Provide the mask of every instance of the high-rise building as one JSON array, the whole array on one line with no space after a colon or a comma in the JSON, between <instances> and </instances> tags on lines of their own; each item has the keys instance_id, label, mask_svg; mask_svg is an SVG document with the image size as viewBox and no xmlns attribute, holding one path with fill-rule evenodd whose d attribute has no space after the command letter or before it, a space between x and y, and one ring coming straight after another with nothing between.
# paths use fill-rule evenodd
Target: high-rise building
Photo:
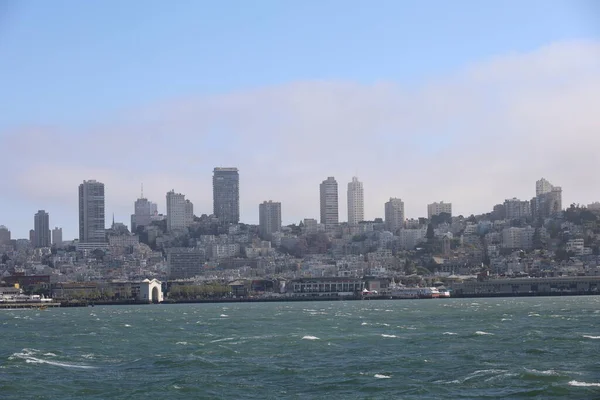
<instances>
[{"instance_id":1,"label":"high-rise building","mask_svg":"<svg viewBox=\"0 0 600 400\"><path fill-rule=\"evenodd\" d=\"M191 223L193 219L193 205L190 201L185 199L185 195L179 193L175 193L173 189L166 194L167 212L167 230L170 231L186 229Z\"/></svg>"},{"instance_id":2,"label":"high-rise building","mask_svg":"<svg viewBox=\"0 0 600 400\"><path fill-rule=\"evenodd\" d=\"M60 246L62 243L62 228L56 227L52 230L52 245Z\"/></svg>"},{"instance_id":3,"label":"high-rise building","mask_svg":"<svg viewBox=\"0 0 600 400\"><path fill-rule=\"evenodd\" d=\"M272 234L281 230L281 226L282 222L281 217L281 202L265 201L259 205L259 227L260 233L263 238L269 238Z\"/></svg>"},{"instance_id":4,"label":"high-rise building","mask_svg":"<svg viewBox=\"0 0 600 400\"><path fill-rule=\"evenodd\" d=\"M390 198L390 200L385 203L385 223L387 228L392 232L394 232L404 226L405 215L404 210L404 204L402 200L398 198Z\"/></svg>"},{"instance_id":5,"label":"high-rise building","mask_svg":"<svg viewBox=\"0 0 600 400\"><path fill-rule=\"evenodd\" d=\"M362 221L364 221L364 200L363 183L359 181L357 177L353 177L351 182L348 183L347 195L348 209L348 223L352 225L357 224Z\"/></svg>"},{"instance_id":6,"label":"high-rise building","mask_svg":"<svg viewBox=\"0 0 600 400\"><path fill-rule=\"evenodd\" d=\"M0 245L6 245L10 244L11 240L11 233L9 229L5 226L4 225L0 225Z\"/></svg>"},{"instance_id":7,"label":"high-rise building","mask_svg":"<svg viewBox=\"0 0 600 400\"><path fill-rule=\"evenodd\" d=\"M135 201L134 206L134 214L131 215L131 232L135 232L138 226L148 226L152 220L158 213L157 208L157 204L149 201L148 199L144 197L142 192L142 196Z\"/></svg>"},{"instance_id":8,"label":"high-rise building","mask_svg":"<svg viewBox=\"0 0 600 400\"><path fill-rule=\"evenodd\" d=\"M34 242L33 244L35 248L50 247L51 243L50 231L49 226L49 214L43 210L39 210L34 216Z\"/></svg>"},{"instance_id":9,"label":"high-rise building","mask_svg":"<svg viewBox=\"0 0 600 400\"><path fill-rule=\"evenodd\" d=\"M35 246L35 230L33 229L32 228L29 232L29 240L32 246Z\"/></svg>"},{"instance_id":10,"label":"high-rise building","mask_svg":"<svg viewBox=\"0 0 600 400\"><path fill-rule=\"evenodd\" d=\"M536 217L541 218L545 218L560 212L562 209L562 188L557 186L553 186L550 182L543 178L536 182L535 214Z\"/></svg>"},{"instance_id":11,"label":"high-rise building","mask_svg":"<svg viewBox=\"0 0 600 400\"><path fill-rule=\"evenodd\" d=\"M106 243L105 224L105 188L104 184L93 180L88 180L79 185L79 239L80 243L94 243L101 244Z\"/></svg>"},{"instance_id":12,"label":"high-rise building","mask_svg":"<svg viewBox=\"0 0 600 400\"><path fill-rule=\"evenodd\" d=\"M239 196L239 173L237 168L229 168L215 167L213 173L213 213L219 220L221 224L237 224L240 219Z\"/></svg>"},{"instance_id":13,"label":"high-rise building","mask_svg":"<svg viewBox=\"0 0 600 400\"><path fill-rule=\"evenodd\" d=\"M320 220L321 224L324 224L327 229L337 226L339 222L338 205L338 186L334 177L329 177L320 184Z\"/></svg>"},{"instance_id":14,"label":"high-rise building","mask_svg":"<svg viewBox=\"0 0 600 400\"><path fill-rule=\"evenodd\" d=\"M504 204L505 218L509 219L530 218L532 214L531 213L531 206L529 201L522 201L516 198L505 200Z\"/></svg>"},{"instance_id":15,"label":"high-rise building","mask_svg":"<svg viewBox=\"0 0 600 400\"><path fill-rule=\"evenodd\" d=\"M446 213L450 215L451 217L452 213L452 207L451 203L445 203L442 201L440 202L435 202L427 206L428 215L428 219L430 219L434 216L436 215L440 215L442 213Z\"/></svg>"},{"instance_id":16,"label":"high-rise building","mask_svg":"<svg viewBox=\"0 0 600 400\"><path fill-rule=\"evenodd\" d=\"M204 249L188 248L170 248L167 254L168 275L169 279L189 279L202 274L203 270L203 265L206 258Z\"/></svg>"}]
</instances>

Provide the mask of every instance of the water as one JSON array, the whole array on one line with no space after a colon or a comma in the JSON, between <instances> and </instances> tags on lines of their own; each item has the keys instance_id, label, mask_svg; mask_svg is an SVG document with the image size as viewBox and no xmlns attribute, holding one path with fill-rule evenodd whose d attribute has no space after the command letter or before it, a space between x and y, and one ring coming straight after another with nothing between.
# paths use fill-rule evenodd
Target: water
<instances>
[{"instance_id":1,"label":"water","mask_svg":"<svg viewBox=\"0 0 600 400\"><path fill-rule=\"evenodd\" d=\"M499 398L600 398L600 297L361 301L124 306L0 312L0 399L77 399L81 398L114 399L181 398L318 399L339 395L346 399Z\"/></svg>"}]
</instances>

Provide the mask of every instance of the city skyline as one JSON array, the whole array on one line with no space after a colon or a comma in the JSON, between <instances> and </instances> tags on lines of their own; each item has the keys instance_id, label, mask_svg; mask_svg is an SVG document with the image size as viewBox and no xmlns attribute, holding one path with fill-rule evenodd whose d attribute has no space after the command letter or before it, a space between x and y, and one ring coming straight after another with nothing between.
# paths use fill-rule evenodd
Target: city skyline
<instances>
[{"instance_id":1,"label":"city skyline","mask_svg":"<svg viewBox=\"0 0 600 400\"><path fill-rule=\"evenodd\" d=\"M563 208L573 202L587 204L600 200L600 177L595 172L596 149L600 144L600 120L595 109L600 99L600 32L597 25L598 5L588 1L470 3L458 14L456 4L421 2L382 2L376 8L357 1L295 4L267 1L257 5L239 5L239 15L223 4L185 3L176 8L151 0L141 7L133 2L119 4L119 18L110 6L67 2L68 8L44 3L15 2L3 27L0 108L0 141L10 173L4 174L0 223L10 228L14 237L26 237L36 210L45 209L67 239L77 237L77 203L72 188L91 177L106 184L106 211L128 225L140 182L146 183L145 195L165 213L165 193L174 187L194 204L195 214L212 213L211 170L218 165L235 165L241 172L239 220L258 224L257 205L270 197L282 203L284 225L319 216L319 199L313 188L327 176L335 176L341 186L357 175L365 184L365 220L383 216L382 205L392 196L403 199L407 218L424 216L424 205L443 199L453 204L453 214L481 214L508 198L531 199L531 183L543 176L563 188ZM338 213L344 220L347 213L346 201L340 196Z\"/></svg>"}]
</instances>

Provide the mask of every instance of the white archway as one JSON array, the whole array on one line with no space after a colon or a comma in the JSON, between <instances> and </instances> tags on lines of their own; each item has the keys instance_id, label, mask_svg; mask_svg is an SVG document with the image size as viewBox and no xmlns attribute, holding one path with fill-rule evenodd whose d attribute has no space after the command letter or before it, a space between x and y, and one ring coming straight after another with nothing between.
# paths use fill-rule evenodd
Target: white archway
<instances>
[{"instance_id":1,"label":"white archway","mask_svg":"<svg viewBox=\"0 0 600 400\"><path fill-rule=\"evenodd\" d=\"M138 300L145 302L159 303L163 301L162 282L156 279L150 280L146 279L140 283L139 297Z\"/></svg>"}]
</instances>

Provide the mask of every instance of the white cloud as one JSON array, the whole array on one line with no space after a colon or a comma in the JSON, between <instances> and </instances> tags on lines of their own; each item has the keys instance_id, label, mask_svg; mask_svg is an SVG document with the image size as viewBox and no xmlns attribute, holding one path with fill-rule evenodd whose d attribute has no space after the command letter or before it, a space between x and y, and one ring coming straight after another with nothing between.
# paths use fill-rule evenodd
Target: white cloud
<instances>
[{"instance_id":1,"label":"white cloud","mask_svg":"<svg viewBox=\"0 0 600 400\"><path fill-rule=\"evenodd\" d=\"M300 82L208 97L188 98L122 113L102 126L79 130L68 127L27 127L11 134L5 131L3 147L12 149L5 158L21 167L5 183L14 202L23 196L58 202L52 207L70 207L76 215L76 186L84 179L97 179L106 183L108 216L113 211L122 218L130 213L143 181L146 195L164 208L164 195L170 188L186 194L194 203L196 214L212 212L211 174L213 166L236 166L240 169L242 220L256 222L259 202L270 199L282 202L284 221L297 221L303 217L318 217L318 184L328 176L335 176L339 183L341 220L346 220L346 183L356 174L365 184L366 218L383 216L383 204L390 196L404 198L408 216L424 216L427 203L438 200L452 201L456 214L484 213L506 198L515 196L527 199L534 195L534 181L543 176L563 188L564 204L574 201L584 203L600 199L600 179L596 171L596 152L600 145L600 118L596 109L600 101L600 43L579 41L552 44L530 53L506 55L467 66L463 70L407 88L386 81L367 86L350 82Z\"/></svg>"}]
</instances>

